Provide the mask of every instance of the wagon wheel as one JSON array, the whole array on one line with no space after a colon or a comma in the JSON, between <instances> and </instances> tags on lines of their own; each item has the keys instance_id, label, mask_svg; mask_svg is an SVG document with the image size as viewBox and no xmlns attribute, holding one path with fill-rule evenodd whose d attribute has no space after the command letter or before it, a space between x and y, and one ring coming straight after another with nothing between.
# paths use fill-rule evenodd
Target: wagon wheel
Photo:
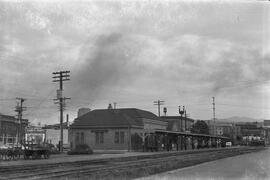
<instances>
[{"instance_id":1,"label":"wagon wheel","mask_svg":"<svg viewBox=\"0 0 270 180\"><path fill-rule=\"evenodd\" d=\"M44 158L47 159L50 157L50 152L49 151L45 151L44 154Z\"/></svg>"},{"instance_id":2,"label":"wagon wheel","mask_svg":"<svg viewBox=\"0 0 270 180\"><path fill-rule=\"evenodd\" d=\"M17 150L15 150L13 154L13 159L16 160L20 159L20 152Z\"/></svg>"},{"instance_id":3,"label":"wagon wheel","mask_svg":"<svg viewBox=\"0 0 270 180\"><path fill-rule=\"evenodd\" d=\"M7 160L7 150L3 151L2 152L2 158L3 160Z\"/></svg>"},{"instance_id":4,"label":"wagon wheel","mask_svg":"<svg viewBox=\"0 0 270 180\"><path fill-rule=\"evenodd\" d=\"M35 159L40 159L41 157L41 153L38 151L34 151L32 155L32 158Z\"/></svg>"},{"instance_id":5,"label":"wagon wheel","mask_svg":"<svg viewBox=\"0 0 270 180\"><path fill-rule=\"evenodd\" d=\"M1 155L1 159L4 160L5 160L5 152L2 152Z\"/></svg>"},{"instance_id":6,"label":"wagon wheel","mask_svg":"<svg viewBox=\"0 0 270 180\"><path fill-rule=\"evenodd\" d=\"M4 160L4 151L0 151L0 160Z\"/></svg>"},{"instance_id":7,"label":"wagon wheel","mask_svg":"<svg viewBox=\"0 0 270 180\"><path fill-rule=\"evenodd\" d=\"M25 160L29 159L32 154L28 149L26 149L22 151L23 156Z\"/></svg>"},{"instance_id":8,"label":"wagon wheel","mask_svg":"<svg viewBox=\"0 0 270 180\"><path fill-rule=\"evenodd\" d=\"M23 156L24 155L24 151L23 150L19 150L19 158Z\"/></svg>"},{"instance_id":9,"label":"wagon wheel","mask_svg":"<svg viewBox=\"0 0 270 180\"><path fill-rule=\"evenodd\" d=\"M29 159L29 155L28 155L24 153L24 158L25 160Z\"/></svg>"},{"instance_id":10,"label":"wagon wheel","mask_svg":"<svg viewBox=\"0 0 270 180\"><path fill-rule=\"evenodd\" d=\"M13 151L11 150L7 150L6 153L6 157L9 161L10 160L13 158Z\"/></svg>"},{"instance_id":11,"label":"wagon wheel","mask_svg":"<svg viewBox=\"0 0 270 180\"><path fill-rule=\"evenodd\" d=\"M18 151L17 157L18 159L19 160L22 154L21 151Z\"/></svg>"},{"instance_id":12,"label":"wagon wheel","mask_svg":"<svg viewBox=\"0 0 270 180\"><path fill-rule=\"evenodd\" d=\"M34 151L32 155L32 159L37 159L38 157L38 152L36 151Z\"/></svg>"}]
</instances>

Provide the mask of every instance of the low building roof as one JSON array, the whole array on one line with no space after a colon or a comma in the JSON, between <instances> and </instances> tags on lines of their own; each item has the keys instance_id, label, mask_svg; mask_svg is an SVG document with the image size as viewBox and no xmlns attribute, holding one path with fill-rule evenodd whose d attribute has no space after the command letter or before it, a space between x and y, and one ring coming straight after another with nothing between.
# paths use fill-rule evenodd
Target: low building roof
<instances>
[{"instance_id":1,"label":"low building roof","mask_svg":"<svg viewBox=\"0 0 270 180\"><path fill-rule=\"evenodd\" d=\"M180 121L180 118L182 117L178 116L161 116L162 119L166 121L172 121L176 120ZM186 118L187 122L188 121L194 122L194 120L190 118ZM184 115L182 118L183 122L185 119Z\"/></svg>"},{"instance_id":2,"label":"low building roof","mask_svg":"<svg viewBox=\"0 0 270 180\"><path fill-rule=\"evenodd\" d=\"M42 126L42 129L60 129L60 123L57 124L47 125L46 124L43 128ZM63 125L63 129L67 129L68 127L68 123L67 122L63 122L62 127Z\"/></svg>"},{"instance_id":3,"label":"low building roof","mask_svg":"<svg viewBox=\"0 0 270 180\"><path fill-rule=\"evenodd\" d=\"M205 134L201 134L186 132L171 131L165 130L155 130L155 132L160 133L174 134L178 135L176 134L181 135L191 136L195 137L193 136L198 137L207 137L216 138L225 139L229 139L228 137L222 136L217 136Z\"/></svg>"},{"instance_id":4,"label":"low building roof","mask_svg":"<svg viewBox=\"0 0 270 180\"><path fill-rule=\"evenodd\" d=\"M15 123L19 123L18 119L13 116L9 115L5 115L0 113L0 121L10 122ZM28 119L23 119L21 120L22 124L28 124Z\"/></svg>"},{"instance_id":5,"label":"low building roof","mask_svg":"<svg viewBox=\"0 0 270 180\"><path fill-rule=\"evenodd\" d=\"M162 121L161 119L154 114L148 111L146 111L134 108L124 108L122 109L99 109L91 111L75 119L73 124L70 126L71 128L96 127L131 127L129 126L136 127L140 127L142 128L144 126L143 121L143 119L148 119Z\"/></svg>"}]
</instances>

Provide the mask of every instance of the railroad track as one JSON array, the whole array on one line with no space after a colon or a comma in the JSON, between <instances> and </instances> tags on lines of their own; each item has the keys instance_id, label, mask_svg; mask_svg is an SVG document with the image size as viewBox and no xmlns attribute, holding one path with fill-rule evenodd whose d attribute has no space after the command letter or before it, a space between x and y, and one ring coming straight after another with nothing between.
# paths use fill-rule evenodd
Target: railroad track
<instances>
[{"instance_id":1,"label":"railroad track","mask_svg":"<svg viewBox=\"0 0 270 180\"><path fill-rule=\"evenodd\" d=\"M175 155L179 155L190 154L207 152L224 151L230 151L238 148L231 148L229 149L205 149L198 151L181 151L173 152L159 153L148 155L133 156L118 158L119 157L114 158L110 158L91 160L84 160L72 162L68 162L68 165L72 166L88 164L91 162L91 164L105 163L108 161L117 161L136 160L148 158L154 158L171 156ZM23 168L25 170L30 169L32 172L33 168L37 168L37 166L43 168L49 168L58 167L67 166L67 162L62 162L58 163L54 162L54 163L43 164L35 165L37 164L32 165L28 165L26 166L22 165L8 166L1 166L0 173L19 170Z\"/></svg>"},{"instance_id":2,"label":"railroad track","mask_svg":"<svg viewBox=\"0 0 270 180\"><path fill-rule=\"evenodd\" d=\"M131 171L139 171L143 172L146 168L151 169L159 169L164 171L188 166L200 163L237 155L257 151L261 148L233 148L231 149L213 149L202 151L196 151L167 153L150 155L146 155L133 157L117 158L113 158L97 160L80 161L69 163L61 163L49 164L37 165L25 166L3 167L0 171L0 175L1 179L64 179L69 178L74 179L81 178L105 176L107 174L113 174L117 176L117 174L125 174Z\"/></svg>"}]
</instances>

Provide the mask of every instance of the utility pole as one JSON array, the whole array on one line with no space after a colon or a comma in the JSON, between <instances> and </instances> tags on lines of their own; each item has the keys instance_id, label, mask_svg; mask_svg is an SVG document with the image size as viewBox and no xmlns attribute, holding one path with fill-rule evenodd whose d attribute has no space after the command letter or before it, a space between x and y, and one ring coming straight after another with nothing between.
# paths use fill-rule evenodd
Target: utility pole
<instances>
[{"instance_id":1,"label":"utility pole","mask_svg":"<svg viewBox=\"0 0 270 180\"><path fill-rule=\"evenodd\" d=\"M66 126L68 130L69 127L69 114L66 114Z\"/></svg>"},{"instance_id":2,"label":"utility pole","mask_svg":"<svg viewBox=\"0 0 270 180\"><path fill-rule=\"evenodd\" d=\"M54 79L53 82L59 82L59 89L57 91L57 99L53 99L58 102L55 103L59 103L60 107L60 145L60 152L63 152L63 115L65 99L66 100L71 98L67 98L63 97L63 81L67 81L70 80L70 74L69 76L70 71L60 71L58 72L53 72L52 74L54 75L53 78Z\"/></svg>"},{"instance_id":3,"label":"utility pole","mask_svg":"<svg viewBox=\"0 0 270 180\"><path fill-rule=\"evenodd\" d=\"M158 107L158 115L160 118L160 106L163 105L164 105L165 101L159 100L158 101L154 101L154 105L157 105Z\"/></svg>"},{"instance_id":4,"label":"utility pole","mask_svg":"<svg viewBox=\"0 0 270 180\"><path fill-rule=\"evenodd\" d=\"M184 110L185 122L185 129L184 129L186 133L187 128L186 124L187 122L187 118L186 109Z\"/></svg>"},{"instance_id":5,"label":"utility pole","mask_svg":"<svg viewBox=\"0 0 270 180\"><path fill-rule=\"evenodd\" d=\"M18 137L17 144L19 141L21 145L22 141L22 138L23 140L22 135L22 115L23 111L26 111L26 107L23 107L23 102L27 99L21 98L17 98L15 99L20 101L18 103L17 101L17 106L15 108L15 112L19 113L18 114L17 116L18 116L19 125L18 132Z\"/></svg>"},{"instance_id":6,"label":"utility pole","mask_svg":"<svg viewBox=\"0 0 270 180\"><path fill-rule=\"evenodd\" d=\"M212 97L213 101L212 106L213 104L213 119L214 127L213 125L214 129L214 135L216 135L215 122L215 97Z\"/></svg>"},{"instance_id":7,"label":"utility pole","mask_svg":"<svg viewBox=\"0 0 270 180\"><path fill-rule=\"evenodd\" d=\"M186 126L187 120L187 116L185 107L184 105L184 109L185 123L185 127L184 132L186 132L187 127ZM187 150L187 138L188 137L184 136L185 150Z\"/></svg>"}]
</instances>

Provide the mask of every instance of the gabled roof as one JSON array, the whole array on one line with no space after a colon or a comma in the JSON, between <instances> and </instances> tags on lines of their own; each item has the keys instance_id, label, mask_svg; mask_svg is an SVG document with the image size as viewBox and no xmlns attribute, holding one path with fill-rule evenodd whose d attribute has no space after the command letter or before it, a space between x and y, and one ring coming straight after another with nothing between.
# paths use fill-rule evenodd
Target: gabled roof
<instances>
[{"instance_id":1,"label":"gabled roof","mask_svg":"<svg viewBox=\"0 0 270 180\"><path fill-rule=\"evenodd\" d=\"M0 119L5 120L14 120L15 122L16 118L13 116L8 115L0 114Z\"/></svg>"},{"instance_id":2,"label":"gabled roof","mask_svg":"<svg viewBox=\"0 0 270 180\"><path fill-rule=\"evenodd\" d=\"M131 127L129 126L136 127L143 127L143 119L148 119L161 121L161 119L154 114L150 112L134 108L124 108L122 109L100 109L91 111L75 119L74 123L71 126L71 128L80 127Z\"/></svg>"}]
</instances>

